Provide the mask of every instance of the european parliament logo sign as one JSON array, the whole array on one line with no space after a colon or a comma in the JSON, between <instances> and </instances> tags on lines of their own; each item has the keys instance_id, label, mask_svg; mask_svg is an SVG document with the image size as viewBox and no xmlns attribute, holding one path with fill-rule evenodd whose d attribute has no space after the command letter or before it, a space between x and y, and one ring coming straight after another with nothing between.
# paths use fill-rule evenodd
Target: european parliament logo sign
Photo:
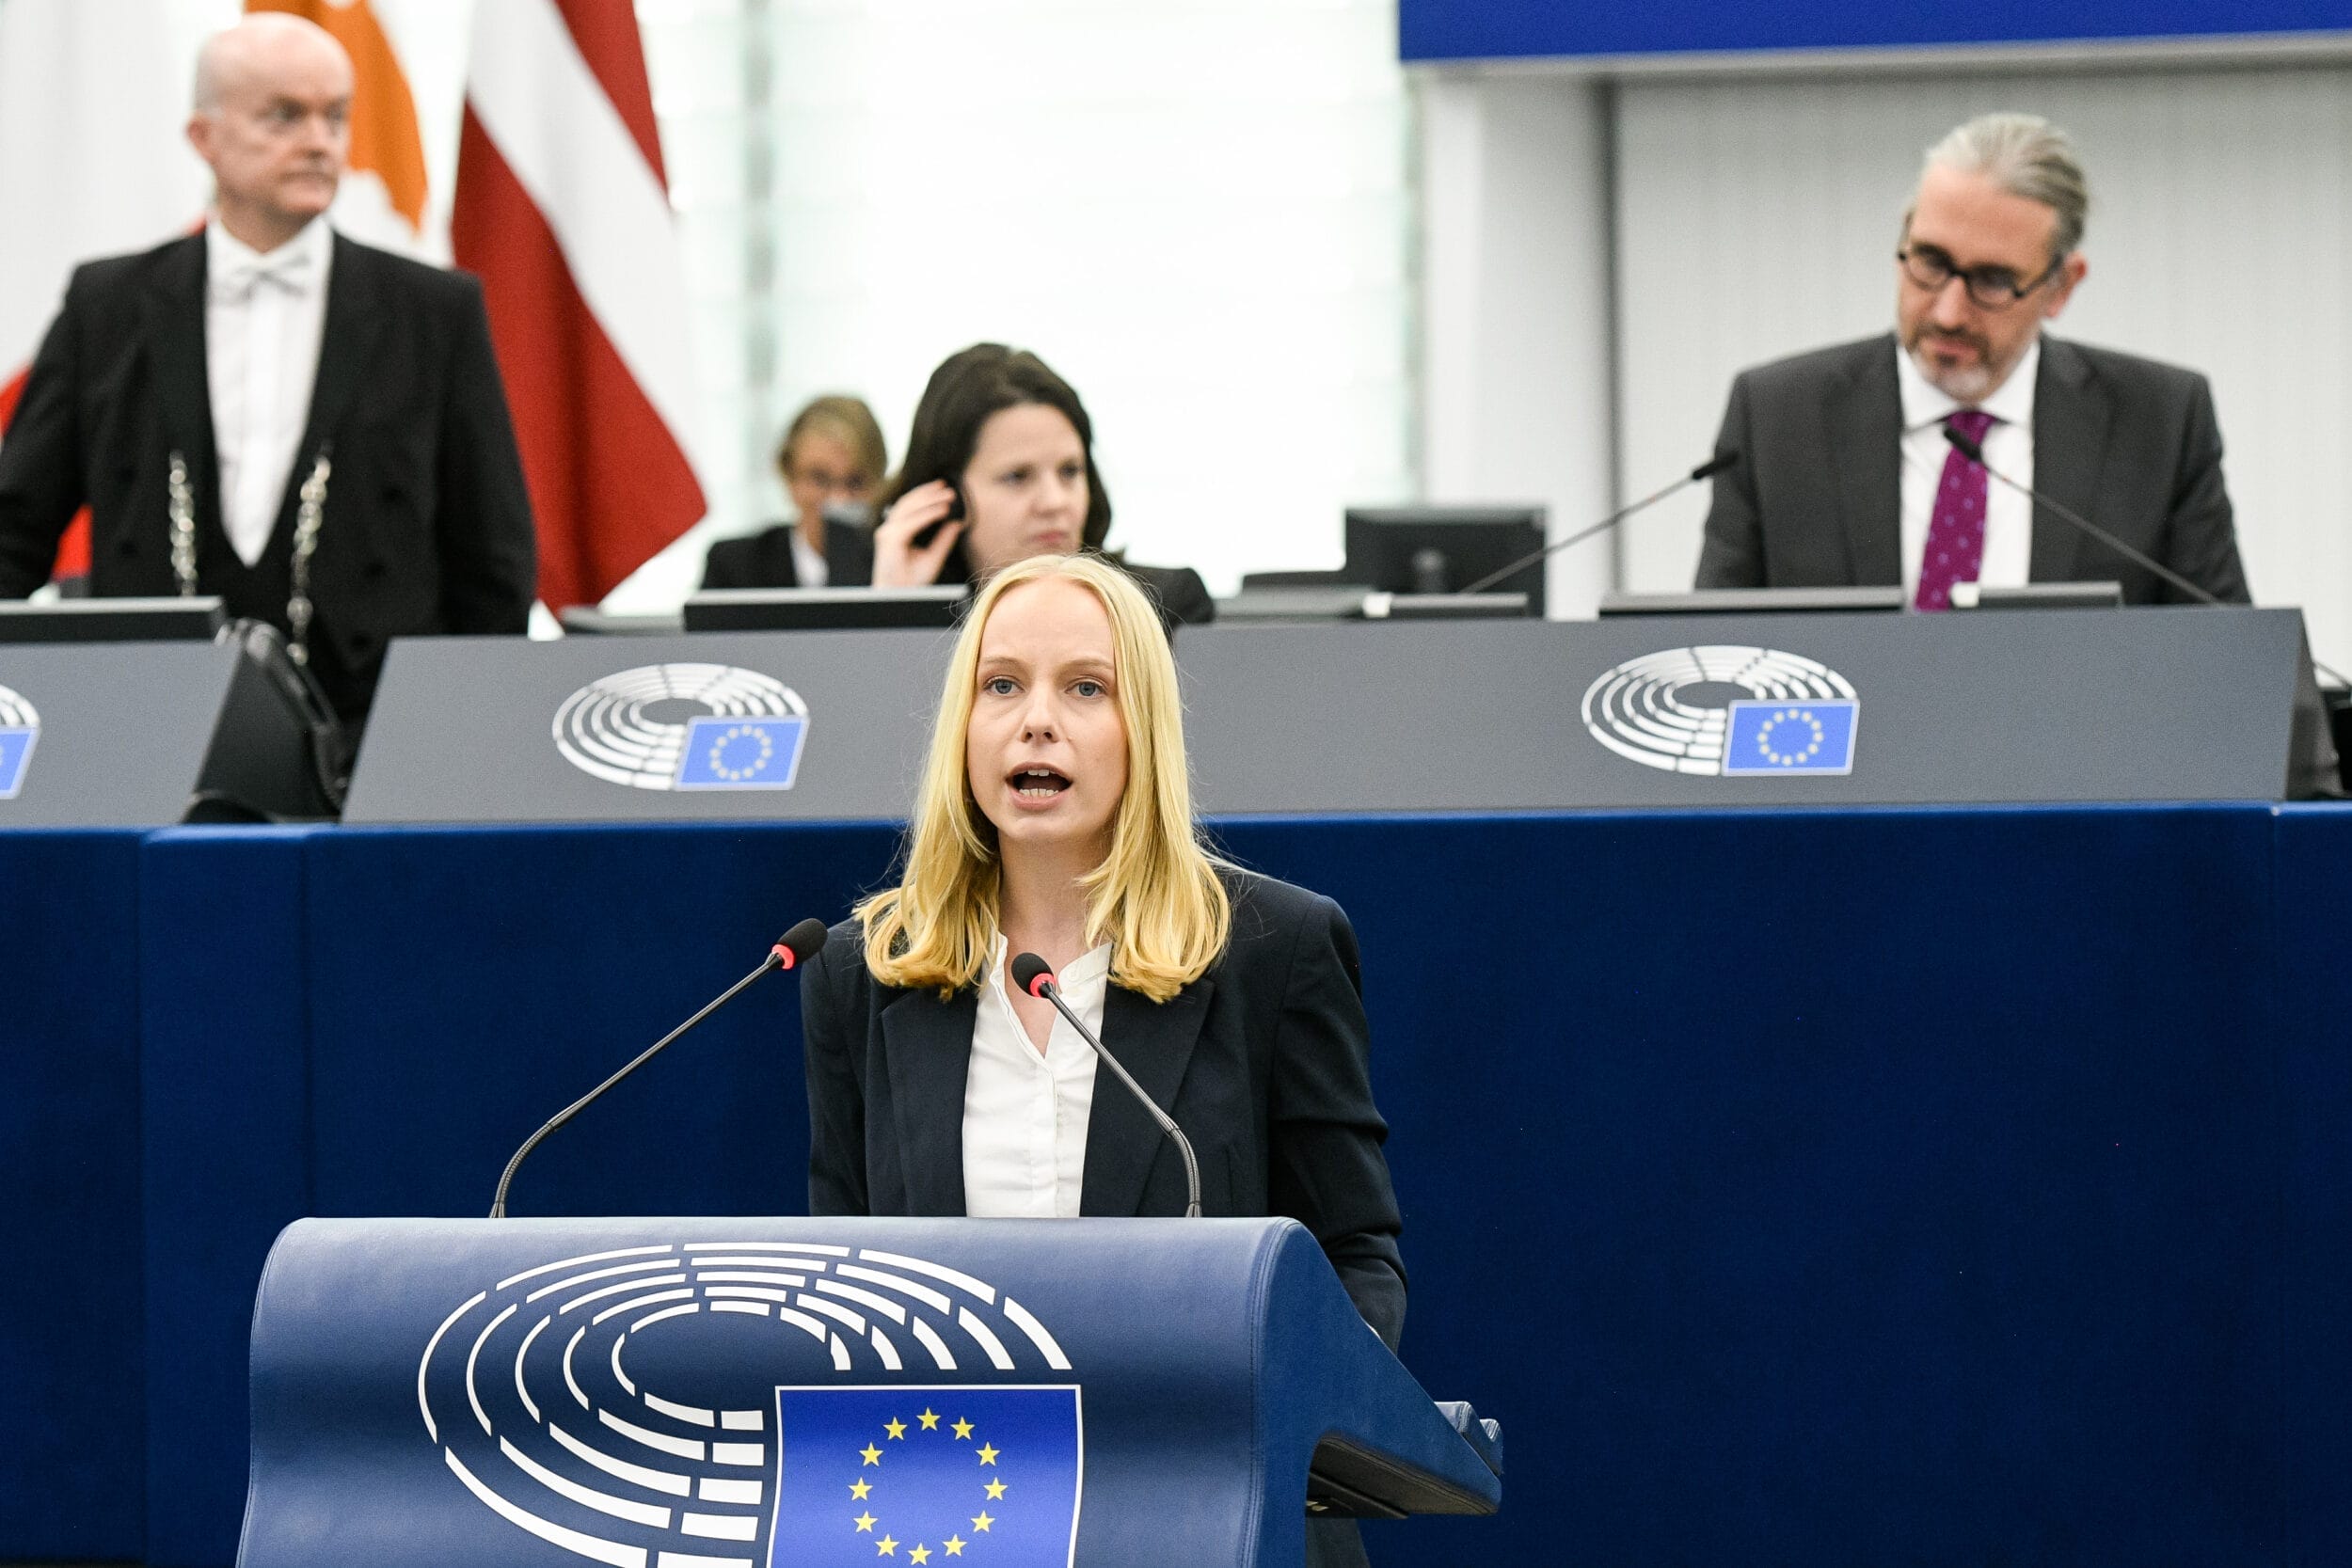
<instances>
[{"instance_id":1,"label":"european parliament logo sign","mask_svg":"<svg viewBox=\"0 0 2352 1568\"><path fill-rule=\"evenodd\" d=\"M1080 1392L1075 1386L791 1386L776 1391L781 1471L769 1568L866 1568L880 1558L921 1565L955 1558L1030 1568L1066 1568L1073 1555L1081 1475Z\"/></svg>"},{"instance_id":2,"label":"european parliament logo sign","mask_svg":"<svg viewBox=\"0 0 2352 1568\"><path fill-rule=\"evenodd\" d=\"M796 778L808 724L807 707L796 692L771 676L738 667L691 661L631 668L601 678L566 697L553 720L553 736L559 753L580 770L606 782L636 788L662 790L732 790L789 789Z\"/></svg>"},{"instance_id":3,"label":"european parliament logo sign","mask_svg":"<svg viewBox=\"0 0 2352 1568\"><path fill-rule=\"evenodd\" d=\"M13 799L21 792L27 771L40 726L39 714L31 703L10 689L0 687L0 800Z\"/></svg>"},{"instance_id":4,"label":"european parliament logo sign","mask_svg":"<svg viewBox=\"0 0 2352 1568\"><path fill-rule=\"evenodd\" d=\"M1793 654L1753 646L1708 644L1664 650L1618 664L1592 683L1582 700L1581 716L1592 737L1616 754L1643 766L1686 775L1847 774L1852 770L1859 705L1856 690L1842 675L1817 661Z\"/></svg>"},{"instance_id":5,"label":"european parliament logo sign","mask_svg":"<svg viewBox=\"0 0 2352 1568\"><path fill-rule=\"evenodd\" d=\"M850 1246L724 1241L628 1247L561 1258L505 1277L454 1307L422 1348L415 1383L422 1431L455 1485L480 1502L485 1560L516 1530L574 1557L620 1568L809 1568L874 1562L1072 1568L1085 1473L1080 1392L1059 1344L1041 1322L993 1284L925 1259Z\"/></svg>"}]
</instances>

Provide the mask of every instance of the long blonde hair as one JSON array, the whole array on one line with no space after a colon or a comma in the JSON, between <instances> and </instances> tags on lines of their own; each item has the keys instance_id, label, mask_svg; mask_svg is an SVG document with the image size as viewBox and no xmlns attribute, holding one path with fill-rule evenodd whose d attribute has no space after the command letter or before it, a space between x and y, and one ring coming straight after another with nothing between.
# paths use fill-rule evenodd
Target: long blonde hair
<instances>
[{"instance_id":1,"label":"long blonde hair","mask_svg":"<svg viewBox=\"0 0 2352 1568\"><path fill-rule=\"evenodd\" d=\"M1123 571L1096 556L1044 556L1026 559L995 574L971 607L953 652L910 828L904 875L898 886L866 898L855 911L866 928L866 964L878 981L900 988L937 988L944 996L981 981L996 929L1001 869L995 828L979 810L967 778L966 747L983 632L997 604L1013 588L1051 577L1087 587L1102 603L1111 623L1115 666L1114 692L1127 745L1127 784L1114 818L1111 847L1103 863L1086 877L1088 942L1112 942L1111 977L1126 989L1163 1003L1211 967L1227 945L1232 911L1216 860L1202 847L1192 815L1177 674L1158 615L1144 593Z\"/></svg>"}]
</instances>

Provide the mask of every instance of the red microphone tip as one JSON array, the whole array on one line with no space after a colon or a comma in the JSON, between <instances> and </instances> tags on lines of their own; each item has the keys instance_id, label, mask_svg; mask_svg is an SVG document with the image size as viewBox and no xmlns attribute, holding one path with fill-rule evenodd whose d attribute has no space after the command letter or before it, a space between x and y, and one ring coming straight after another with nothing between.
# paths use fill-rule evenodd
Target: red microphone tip
<instances>
[{"instance_id":1,"label":"red microphone tip","mask_svg":"<svg viewBox=\"0 0 2352 1568\"><path fill-rule=\"evenodd\" d=\"M789 971L796 967L797 958L791 948L778 942L771 950L772 956L778 960L780 969Z\"/></svg>"}]
</instances>

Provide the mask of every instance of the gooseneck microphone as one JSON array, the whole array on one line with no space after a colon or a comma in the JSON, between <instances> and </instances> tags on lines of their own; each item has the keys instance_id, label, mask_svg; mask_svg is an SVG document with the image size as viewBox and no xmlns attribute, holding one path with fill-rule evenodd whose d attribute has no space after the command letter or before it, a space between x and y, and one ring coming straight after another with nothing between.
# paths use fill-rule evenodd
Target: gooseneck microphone
<instances>
[{"instance_id":1,"label":"gooseneck microphone","mask_svg":"<svg viewBox=\"0 0 2352 1568\"><path fill-rule=\"evenodd\" d=\"M505 1219L508 1189L519 1165L542 1141L763 975L774 971L795 969L822 947L828 933L824 922L811 917L799 923L779 939L761 964L671 1032L553 1117L532 1133L513 1155L501 1176L488 1218Z\"/></svg>"},{"instance_id":2,"label":"gooseneck microphone","mask_svg":"<svg viewBox=\"0 0 2352 1568\"><path fill-rule=\"evenodd\" d=\"M1009 967L1014 983L1030 995L1050 1002L1149 1113L1163 1132L1176 1144L1184 1162L1187 1183L1186 1217L1200 1217L1200 1182L1195 1151L1179 1125L1158 1106L1064 1000L1049 965L1034 953L1023 952L1012 958Z\"/></svg>"},{"instance_id":3,"label":"gooseneck microphone","mask_svg":"<svg viewBox=\"0 0 2352 1568\"><path fill-rule=\"evenodd\" d=\"M1741 454L1736 450L1723 451L1668 485L1623 508L1597 523L1567 537L1549 545L1481 578L1460 591L1465 594L1480 593L1583 540L1613 529L1627 519L1694 483L1708 480L1736 465Z\"/></svg>"},{"instance_id":4,"label":"gooseneck microphone","mask_svg":"<svg viewBox=\"0 0 2352 1568\"><path fill-rule=\"evenodd\" d=\"M1980 442L1947 423L1943 430L1944 438L1960 453L2005 485L2019 492L2085 533L2208 606L2229 608L2225 602L2206 589L2168 567L2063 504L1992 467L1985 458Z\"/></svg>"}]
</instances>

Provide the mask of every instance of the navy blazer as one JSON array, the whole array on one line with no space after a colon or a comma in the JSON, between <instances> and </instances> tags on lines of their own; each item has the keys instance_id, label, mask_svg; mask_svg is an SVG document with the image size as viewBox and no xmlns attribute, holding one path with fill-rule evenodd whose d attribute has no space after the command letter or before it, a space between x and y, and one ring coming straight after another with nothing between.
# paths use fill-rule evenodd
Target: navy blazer
<instances>
[{"instance_id":1,"label":"navy blazer","mask_svg":"<svg viewBox=\"0 0 2352 1568\"><path fill-rule=\"evenodd\" d=\"M1316 1236L1362 1316L1393 1349L1401 1333L1406 1288L1397 1241L1401 1222L1382 1148L1387 1126L1373 1101L1357 940L1343 913L1331 900L1269 878L1229 872L1234 923L1230 946L1212 970L1163 1005L1110 985L1101 1031L1104 1044L1190 1136L1200 1166L1204 1215L1295 1217ZM965 1212L961 1130L978 991L969 987L951 995L879 985L864 963L864 928L853 920L837 926L801 980L812 1144L808 1196L812 1214L960 1215ZM1186 1191L1181 1155L1122 1085L1099 1073L1088 1130L1080 1211L1084 1215L1182 1215Z\"/></svg>"},{"instance_id":2,"label":"navy blazer","mask_svg":"<svg viewBox=\"0 0 2352 1568\"><path fill-rule=\"evenodd\" d=\"M1740 451L1743 460L1715 479L1695 581L1698 588L1899 585L1901 408L1894 336L1883 334L1741 372L1733 384L1716 450ZM2247 603L2249 597L2221 470L2222 445L2206 378L2185 369L2044 336L2034 392L2034 486L2227 602ZM2184 601L2181 591L2036 504L2032 511L2028 578L2033 581L2117 580L2131 604Z\"/></svg>"}]
</instances>

